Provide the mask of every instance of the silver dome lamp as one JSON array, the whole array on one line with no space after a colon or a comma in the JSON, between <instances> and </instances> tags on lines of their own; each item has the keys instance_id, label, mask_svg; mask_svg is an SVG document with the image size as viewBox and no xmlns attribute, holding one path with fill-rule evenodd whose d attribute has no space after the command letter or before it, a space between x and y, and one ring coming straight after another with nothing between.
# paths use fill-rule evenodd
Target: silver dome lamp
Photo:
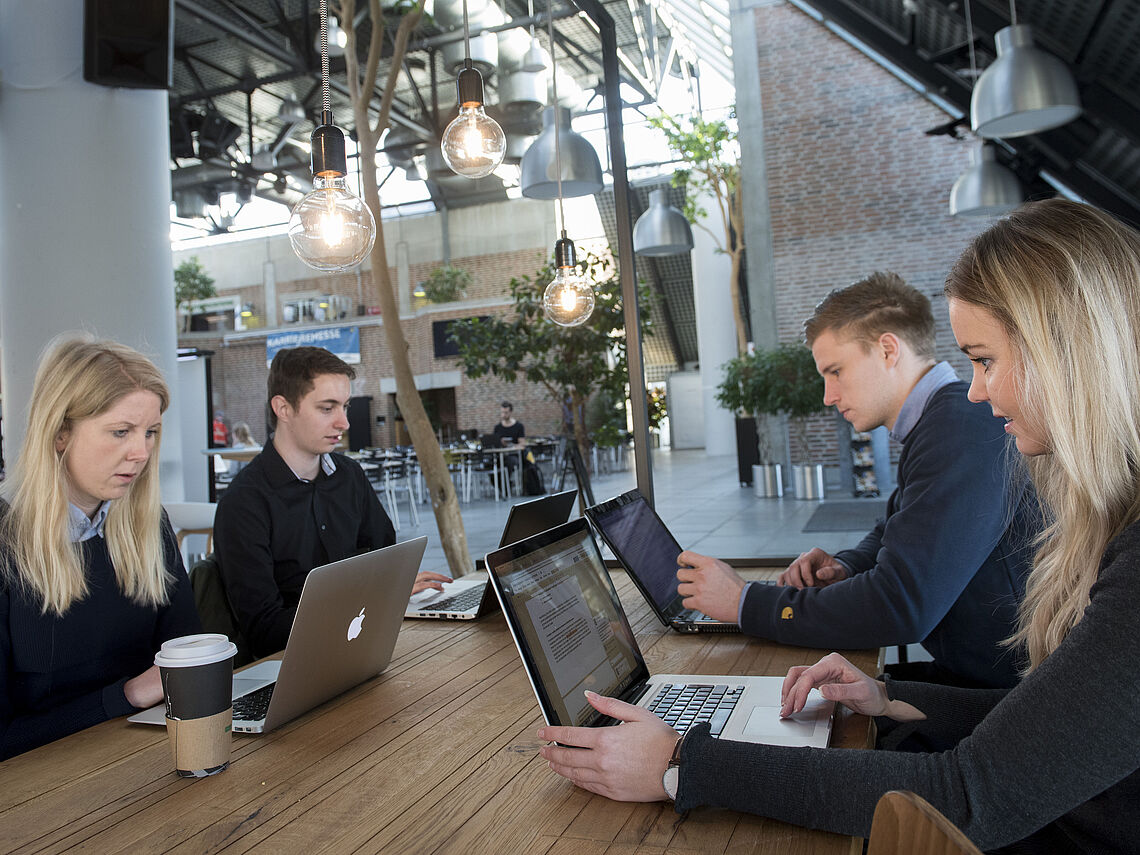
<instances>
[{"instance_id":1,"label":"silver dome lamp","mask_svg":"<svg viewBox=\"0 0 1140 855\"><path fill-rule=\"evenodd\" d=\"M997 32L995 38L997 58L976 81L971 100L971 126L975 133L987 139L1017 137L1044 131L1066 124L1080 115L1082 109L1076 81L1067 65L1057 57L1035 46L1031 26L1017 24L1015 7L1011 1L1011 25Z\"/></svg>"},{"instance_id":2,"label":"silver dome lamp","mask_svg":"<svg viewBox=\"0 0 1140 855\"><path fill-rule=\"evenodd\" d=\"M996 160L996 153L992 144L985 143L971 152L971 164L954 183L950 194L949 211L952 216L998 216L1016 209L1023 201L1021 186L1015 174Z\"/></svg>"},{"instance_id":3,"label":"silver dome lamp","mask_svg":"<svg viewBox=\"0 0 1140 855\"><path fill-rule=\"evenodd\" d=\"M638 219L633 228L633 245L636 254L652 257L673 255L688 252L693 248L694 244L690 223L678 209L668 204L668 191L664 189L655 189L649 193L649 207Z\"/></svg>"}]
</instances>

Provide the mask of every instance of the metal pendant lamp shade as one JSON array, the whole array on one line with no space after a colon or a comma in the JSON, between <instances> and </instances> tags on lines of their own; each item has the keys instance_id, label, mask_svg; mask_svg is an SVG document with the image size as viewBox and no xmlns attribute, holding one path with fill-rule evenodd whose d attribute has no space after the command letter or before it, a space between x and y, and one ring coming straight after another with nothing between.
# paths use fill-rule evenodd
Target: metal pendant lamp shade
<instances>
[{"instance_id":1,"label":"metal pendant lamp shade","mask_svg":"<svg viewBox=\"0 0 1140 855\"><path fill-rule=\"evenodd\" d=\"M635 253L650 257L674 255L690 251L694 244L690 224L679 210L668 204L667 191L662 188L649 192L649 207L636 222L633 229L633 243Z\"/></svg>"},{"instance_id":2,"label":"metal pendant lamp shade","mask_svg":"<svg viewBox=\"0 0 1140 855\"><path fill-rule=\"evenodd\" d=\"M602 171L596 151L588 141L570 129L571 115L569 108L559 107L559 142L561 165L561 192L563 197L579 197L597 194L603 187ZM546 107L543 112L543 130L523 156L520 165L521 174L520 181L522 195L529 198L551 200L558 198L559 192L557 161L555 146L554 107Z\"/></svg>"},{"instance_id":3,"label":"metal pendant lamp shade","mask_svg":"<svg viewBox=\"0 0 1140 855\"><path fill-rule=\"evenodd\" d=\"M1076 118L1081 112L1079 93L1071 71L1063 61L1034 45L1031 26L1017 25L1001 29L996 35L997 58L978 79L971 100L971 124L974 132L985 138L1011 138L1040 132L1066 124Z\"/></svg>"},{"instance_id":4,"label":"metal pendant lamp shade","mask_svg":"<svg viewBox=\"0 0 1140 855\"><path fill-rule=\"evenodd\" d=\"M1018 179L1012 171L998 163L994 149L989 145L983 145L971 153L971 164L955 182L951 190L949 207L951 216L998 216L1016 209L1023 201L1022 192Z\"/></svg>"}]
</instances>

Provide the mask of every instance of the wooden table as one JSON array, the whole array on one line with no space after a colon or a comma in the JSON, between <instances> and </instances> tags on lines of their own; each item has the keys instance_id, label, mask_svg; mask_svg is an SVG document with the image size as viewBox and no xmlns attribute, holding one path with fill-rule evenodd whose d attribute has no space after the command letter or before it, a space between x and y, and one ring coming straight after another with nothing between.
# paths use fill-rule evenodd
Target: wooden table
<instances>
[{"instance_id":1,"label":"wooden table","mask_svg":"<svg viewBox=\"0 0 1140 855\"><path fill-rule=\"evenodd\" d=\"M682 822L669 804L624 804L586 793L550 772L538 754L539 711L501 614L475 622L405 621L392 664L378 677L267 735L235 737L230 769L210 779L190 780L174 776L164 730L113 720L0 764L0 852L263 853L535 853L575 855L598 853L858 853L858 841L724 810L696 810ZM725 635L683 636L663 630L622 573L614 577L652 671L781 674L792 664L814 661L822 653ZM832 744L862 748L869 744L869 719L844 713L837 723ZM856 663L873 670L878 653L866 651L854 655Z\"/></svg>"}]
</instances>

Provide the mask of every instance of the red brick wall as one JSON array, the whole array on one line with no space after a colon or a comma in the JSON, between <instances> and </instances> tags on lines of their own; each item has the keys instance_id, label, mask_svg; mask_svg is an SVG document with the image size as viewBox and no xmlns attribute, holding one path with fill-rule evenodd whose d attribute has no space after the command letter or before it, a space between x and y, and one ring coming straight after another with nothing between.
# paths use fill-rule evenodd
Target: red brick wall
<instances>
[{"instance_id":1,"label":"red brick wall","mask_svg":"<svg viewBox=\"0 0 1140 855\"><path fill-rule=\"evenodd\" d=\"M467 269L474 277L465 301L437 311L424 311L402 322L414 375L460 370L457 359L433 357L432 321L506 312L509 308L508 283L513 276L533 275L546 258L546 249L535 249L453 260L453 264ZM266 344L264 335L226 340L219 333L184 335L179 343L215 351L211 361L215 408L223 411L228 423L247 421L257 441L265 441ZM495 377L471 380L464 377L455 391L455 417L459 431L474 428L488 433L499 419L499 402L510 399L529 436L561 432L561 404L550 400L544 387L522 381L509 384ZM358 380L353 391L372 396L373 440L378 445L396 444L394 396L379 394L380 380L395 376L385 330L371 318L352 315L335 322L339 325L360 324L361 363L356 368ZM276 283L279 302L295 292L316 291L347 296L356 306L358 287L355 273L328 275ZM265 310L262 284L252 283L226 293L240 293L242 302L253 302L261 313ZM410 288L426 277L438 262L410 265ZM361 284L365 305L374 305L370 272L363 272ZM472 305L472 301L484 301L499 299L498 305ZM387 416L384 427L375 424L376 415ZM396 282L396 269L391 269L392 282ZM423 300L414 302L422 308L428 306Z\"/></svg>"},{"instance_id":2,"label":"red brick wall","mask_svg":"<svg viewBox=\"0 0 1140 855\"><path fill-rule=\"evenodd\" d=\"M799 339L802 322L826 293L877 269L891 269L932 298L938 332L938 358L951 361L964 379L969 372L953 341L941 291L946 272L971 237L987 225L985 220L951 218L948 213L949 190L968 163L969 144L924 135L925 130L946 121L946 113L805 14L785 3L756 8L755 15L773 239L777 323L780 341ZM810 449L816 461L835 462L838 451L832 414L814 418Z\"/></svg>"}]
</instances>

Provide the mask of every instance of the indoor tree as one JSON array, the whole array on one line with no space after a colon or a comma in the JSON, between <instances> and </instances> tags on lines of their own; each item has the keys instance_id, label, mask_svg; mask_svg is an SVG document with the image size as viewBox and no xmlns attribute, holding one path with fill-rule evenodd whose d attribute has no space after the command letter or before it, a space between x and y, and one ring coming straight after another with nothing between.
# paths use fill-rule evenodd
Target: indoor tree
<instances>
[{"instance_id":1,"label":"indoor tree","mask_svg":"<svg viewBox=\"0 0 1140 855\"><path fill-rule=\"evenodd\" d=\"M197 256L193 256L177 266L174 271L174 292L176 307L176 311L185 305L188 313L184 324L188 329L189 321L189 303L196 300L206 299L217 295L214 278L208 275Z\"/></svg>"},{"instance_id":2,"label":"indoor tree","mask_svg":"<svg viewBox=\"0 0 1140 855\"><path fill-rule=\"evenodd\" d=\"M671 184L685 191L684 216L693 224L701 228L712 237L718 250L729 255L731 263L730 280L738 355L746 353L748 337L740 283L745 247L739 152L733 127L734 113L727 119L706 121L698 115L682 121L665 113L649 119L650 126L662 131L671 152L684 166L674 173ZM719 234L706 226L704 220L711 215L699 202L706 194L714 200L721 227Z\"/></svg>"},{"instance_id":3,"label":"indoor tree","mask_svg":"<svg viewBox=\"0 0 1140 855\"><path fill-rule=\"evenodd\" d=\"M596 306L590 318L581 327L559 327L543 315L543 292L556 273L551 259L535 275L512 278L509 284L514 312L502 317L474 318L454 322L451 336L458 346L460 361L466 375L474 379L490 374L512 383L520 377L543 386L552 400L568 405L572 414L574 438L584 461L589 459L588 426L584 423L585 403L595 393L604 392L614 400L626 400L626 343L620 284L612 258L584 251L580 265L587 280L594 283ZM650 318L650 289L642 283L640 287L642 337L652 334Z\"/></svg>"},{"instance_id":4,"label":"indoor tree","mask_svg":"<svg viewBox=\"0 0 1140 855\"><path fill-rule=\"evenodd\" d=\"M389 126L391 109L398 79L403 68L410 36L423 16L424 0L396 5L390 11L390 19L382 12L380 0L368 0L370 36L363 68L357 50L356 0L339 0L336 4L339 21L344 22L347 39L345 54L347 76L359 153L364 198L380 231L370 254L372 281L384 319L383 327L393 363L397 389L396 397L426 482L447 562L453 577L467 573L472 565L458 500L444 456L415 385L408 353L409 345L399 320L398 302L391 278L383 235L376 158L380 138ZM373 105L382 57L387 65L382 94L373 112Z\"/></svg>"}]
</instances>

